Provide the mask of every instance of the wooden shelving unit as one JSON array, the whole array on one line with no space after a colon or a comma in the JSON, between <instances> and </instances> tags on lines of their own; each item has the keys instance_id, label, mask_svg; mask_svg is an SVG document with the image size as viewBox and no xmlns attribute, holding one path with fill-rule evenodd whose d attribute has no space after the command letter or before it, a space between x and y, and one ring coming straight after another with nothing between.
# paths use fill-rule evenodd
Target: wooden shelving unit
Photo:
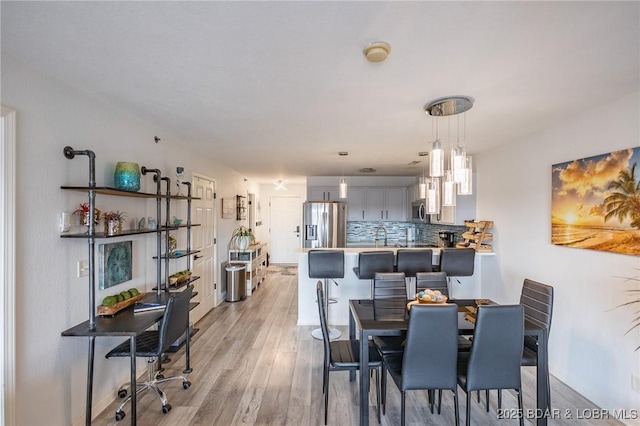
<instances>
[{"instance_id":1,"label":"wooden shelving unit","mask_svg":"<svg viewBox=\"0 0 640 426\"><path fill-rule=\"evenodd\" d=\"M257 243L244 250L234 249L230 249L228 252L228 263L244 263L246 266L246 296L251 296L252 293L266 277L267 245L266 243Z\"/></svg>"},{"instance_id":2,"label":"wooden shelving unit","mask_svg":"<svg viewBox=\"0 0 640 426\"><path fill-rule=\"evenodd\" d=\"M465 221L465 226L469 229L462 234L464 241L457 244L456 248L464 248L468 247L473 248L478 252L492 252L492 246L487 243L493 239L493 234L487 231L493 227L493 221Z\"/></svg>"}]
</instances>

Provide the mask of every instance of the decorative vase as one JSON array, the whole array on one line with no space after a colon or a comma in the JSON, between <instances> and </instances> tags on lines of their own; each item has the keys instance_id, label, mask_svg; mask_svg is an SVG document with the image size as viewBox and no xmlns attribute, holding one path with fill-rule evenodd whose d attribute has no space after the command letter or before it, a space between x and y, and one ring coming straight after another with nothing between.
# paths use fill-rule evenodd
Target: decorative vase
<instances>
[{"instance_id":1,"label":"decorative vase","mask_svg":"<svg viewBox=\"0 0 640 426\"><path fill-rule=\"evenodd\" d=\"M120 221L116 220L107 220L109 221L105 221L105 234L106 234L110 236L119 234L121 230L120 223Z\"/></svg>"},{"instance_id":2,"label":"decorative vase","mask_svg":"<svg viewBox=\"0 0 640 426\"><path fill-rule=\"evenodd\" d=\"M245 250L248 248L250 241L250 237L248 236L237 236L236 239L236 244L239 250Z\"/></svg>"},{"instance_id":3,"label":"decorative vase","mask_svg":"<svg viewBox=\"0 0 640 426\"><path fill-rule=\"evenodd\" d=\"M140 190L140 169L138 163L128 162L117 162L114 174L114 187L117 189L133 192Z\"/></svg>"}]
</instances>

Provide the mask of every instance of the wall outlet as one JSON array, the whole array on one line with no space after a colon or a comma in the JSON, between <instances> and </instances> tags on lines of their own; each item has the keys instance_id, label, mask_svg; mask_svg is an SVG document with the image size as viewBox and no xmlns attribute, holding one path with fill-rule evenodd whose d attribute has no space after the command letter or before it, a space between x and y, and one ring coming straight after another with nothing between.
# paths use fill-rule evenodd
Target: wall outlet
<instances>
[{"instance_id":1,"label":"wall outlet","mask_svg":"<svg viewBox=\"0 0 640 426\"><path fill-rule=\"evenodd\" d=\"M79 278L85 276L87 276L89 271L89 265L88 260L81 260L77 262L77 277Z\"/></svg>"},{"instance_id":2,"label":"wall outlet","mask_svg":"<svg viewBox=\"0 0 640 426\"><path fill-rule=\"evenodd\" d=\"M632 374L632 389L640 393L640 374Z\"/></svg>"}]
</instances>

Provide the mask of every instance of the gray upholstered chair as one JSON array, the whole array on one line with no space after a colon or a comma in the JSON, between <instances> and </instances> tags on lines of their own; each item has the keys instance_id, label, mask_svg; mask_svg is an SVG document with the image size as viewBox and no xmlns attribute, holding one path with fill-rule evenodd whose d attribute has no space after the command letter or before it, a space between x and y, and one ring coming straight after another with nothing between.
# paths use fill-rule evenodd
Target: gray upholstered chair
<instances>
[{"instance_id":1,"label":"gray upholstered chair","mask_svg":"<svg viewBox=\"0 0 640 426\"><path fill-rule=\"evenodd\" d=\"M330 299L329 294L329 279L333 280L339 278L344 278L344 250L310 250L308 253L308 272L309 278L313 278L322 279L324 284L325 306L327 322L329 325L329 303L336 303L335 299ZM330 339L336 339L341 336L341 332L337 329L333 328L329 328ZM320 328L312 330L312 336L317 339L322 339L322 333Z\"/></svg>"},{"instance_id":2,"label":"gray upholstered chair","mask_svg":"<svg viewBox=\"0 0 640 426\"><path fill-rule=\"evenodd\" d=\"M513 389L517 392L518 408L522 411L521 370L522 349L524 342L524 309L522 305L481 305L477 310L474 336L469 353L459 352L458 361L458 382L460 386L466 393L466 424L470 425L471 401L471 391ZM524 416L520 416L520 425L522 426Z\"/></svg>"},{"instance_id":3,"label":"gray upholstered chair","mask_svg":"<svg viewBox=\"0 0 640 426\"><path fill-rule=\"evenodd\" d=\"M413 305L410 312L405 348L404 353L398 353L383 355L383 364L401 393L401 425L405 425L405 393L410 390L426 389L433 395L433 390L439 390L438 414L441 409L442 389L453 391L456 426L459 425L457 383L457 345L458 333L457 306L453 304L444 305ZM386 390L383 386L382 394L383 406L385 406ZM433 413L433 396L431 408Z\"/></svg>"},{"instance_id":4,"label":"gray upholstered chair","mask_svg":"<svg viewBox=\"0 0 640 426\"><path fill-rule=\"evenodd\" d=\"M360 252L358 258L358 265L352 269L357 277L362 280L370 280L371 286L371 294L373 297L373 281L376 272L394 272L395 255L393 251L371 251L367 252Z\"/></svg>"},{"instance_id":5,"label":"gray upholstered chair","mask_svg":"<svg viewBox=\"0 0 640 426\"><path fill-rule=\"evenodd\" d=\"M438 267L437 269L442 272L445 272L448 278L466 276L473 276L475 269L475 250L472 248L443 248L440 253Z\"/></svg>"}]
</instances>

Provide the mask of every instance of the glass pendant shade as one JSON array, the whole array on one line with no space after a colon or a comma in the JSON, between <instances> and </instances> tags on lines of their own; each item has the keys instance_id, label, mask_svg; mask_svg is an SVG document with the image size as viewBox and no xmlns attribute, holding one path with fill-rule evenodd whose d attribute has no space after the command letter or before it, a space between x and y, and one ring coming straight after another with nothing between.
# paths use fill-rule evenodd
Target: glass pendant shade
<instances>
[{"instance_id":1,"label":"glass pendant shade","mask_svg":"<svg viewBox=\"0 0 640 426\"><path fill-rule=\"evenodd\" d=\"M420 177L419 179L418 190L418 199L423 200L421 199L426 199L427 189L427 185L424 177Z\"/></svg>"},{"instance_id":2,"label":"glass pendant shade","mask_svg":"<svg viewBox=\"0 0 640 426\"><path fill-rule=\"evenodd\" d=\"M458 191L458 195L473 195L472 164L472 157L468 155L465 159L465 166L462 172L463 178L462 182L459 185Z\"/></svg>"},{"instance_id":3,"label":"glass pendant shade","mask_svg":"<svg viewBox=\"0 0 640 426\"><path fill-rule=\"evenodd\" d=\"M430 177L439 177L443 176L444 170L444 152L441 146L441 141L437 139L433 142L433 146L432 150L430 154Z\"/></svg>"},{"instance_id":4,"label":"glass pendant shade","mask_svg":"<svg viewBox=\"0 0 640 426\"><path fill-rule=\"evenodd\" d=\"M340 179L339 186L339 198L343 199L347 198L347 188L348 190L346 178L345 179L344 177Z\"/></svg>"},{"instance_id":5,"label":"glass pendant shade","mask_svg":"<svg viewBox=\"0 0 640 426\"><path fill-rule=\"evenodd\" d=\"M456 184L453 179L452 171L446 170L443 185L442 206L456 206Z\"/></svg>"},{"instance_id":6,"label":"glass pendant shade","mask_svg":"<svg viewBox=\"0 0 640 426\"><path fill-rule=\"evenodd\" d=\"M456 183L462 183L463 177L462 170L464 169L466 162L466 150L464 147L456 146L451 151L451 169L453 181Z\"/></svg>"},{"instance_id":7,"label":"glass pendant shade","mask_svg":"<svg viewBox=\"0 0 640 426\"><path fill-rule=\"evenodd\" d=\"M430 179L427 183L426 204L425 202L426 214L440 214L440 208L439 179L435 178L434 179Z\"/></svg>"}]
</instances>

